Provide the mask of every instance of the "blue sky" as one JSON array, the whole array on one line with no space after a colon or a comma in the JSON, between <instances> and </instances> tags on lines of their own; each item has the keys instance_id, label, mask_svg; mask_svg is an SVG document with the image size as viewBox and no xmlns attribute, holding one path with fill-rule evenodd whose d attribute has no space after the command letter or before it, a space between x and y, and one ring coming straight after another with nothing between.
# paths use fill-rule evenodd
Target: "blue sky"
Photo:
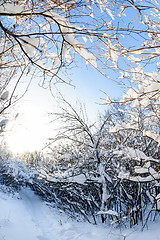
<instances>
[{"instance_id":1,"label":"blue sky","mask_svg":"<svg viewBox=\"0 0 160 240\"><path fill-rule=\"evenodd\" d=\"M29 89L24 98L20 100L13 110L14 114L19 113L19 117L13 121L11 119L8 129L8 135L11 136L6 138L8 144L13 151L29 151L40 150L45 142L46 142L48 137L52 137L52 127L49 122L51 120L47 118L47 112L55 111L57 107L56 102L51 95L49 91L43 89L38 86L38 79L34 79ZM85 65L85 61L79 57L75 60L77 60L79 68L73 68L69 73L72 80L72 84L75 85L75 88L65 84L61 84L57 85L58 88L62 93L68 102L69 101L74 107L77 99L81 102L86 104L88 115L91 120L95 120L98 111L103 112L108 106L101 105L106 96L103 92L107 94L112 98L120 98L123 93L123 89L116 83L104 77L97 71L92 67L88 65ZM129 16L123 17L123 21L121 21L122 26L127 25L131 20L135 20L138 13L134 8L129 11ZM105 70L105 74L107 74L111 78L118 81L116 73L110 70ZM131 40L131 42L124 39L124 44L132 44L132 41L136 44L140 44L140 41ZM117 17L115 20L115 25L118 23L119 19ZM124 65L124 61L119 60L120 64ZM53 92L55 95L55 91L53 87ZM24 78L24 82L28 78Z\"/></svg>"},{"instance_id":2,"label":"blue sky","mask_svg":"<svg viewBox=\"0 0 160 240\"><path fill-rule=\"evenodd\" d=\"M15 121L12 117L8 125L7 130L6 140L10 149L14 152L18 152L39 150L42 148L49 137L53 137L54 131L53 129L57 127L50 124L51 119L48 116L48 112L53 112L57 110L57 106L56 102L48 90L46 90L38 86L39 79L34 79L28 91L25 96L21 99L13 109L12 116L16 115L16 113L20 113L18 117ZM73 81L72 82L75 87L69 86L65 84L62 84L55 86L59 89L66 99L68 101L74 106L77 100L81 102L86 104L87 114L88 112L89 119L95 121L98 111L101 112L105 110L108 106L102 106L103 100L100 98L105 98L105 95L102 91L114 98L120 97L123 90L114 82L104 77L94 69L90 66L84 67L82 63L82 67L78 68L72 70L72 75L70 76ZM24 84L19 88L20 93L25 85L26 80L24 77ZM56 91L53 87L53 93L56 94Z\"/></svg>"}]
</instances>

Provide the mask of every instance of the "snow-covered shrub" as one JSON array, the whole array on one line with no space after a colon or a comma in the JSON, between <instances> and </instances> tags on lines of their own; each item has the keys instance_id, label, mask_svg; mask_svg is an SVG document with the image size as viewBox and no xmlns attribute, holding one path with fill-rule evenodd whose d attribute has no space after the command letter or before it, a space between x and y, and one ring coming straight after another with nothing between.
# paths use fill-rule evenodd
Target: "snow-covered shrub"
<instances>
[{"instance_id":1,"label":"snow-covered shrub","mask_svg":"<svg viewBox=\"0 0 160 240\"><path fill-rule=\"evenodd\" d=\"M128 224L132 226L141 222L144 227L150 217L152 220L158 215L159 207L159 155L159 148L155 141L147 136L143 136L143 118L144 114L140 114L137 118L134 115L134 120L138 119L137 129L125 124L131 120L127 107L127 114L124 107L120 109L119 105L107 112L105 116L101 118L100 127L93 131L93 124L90 125L72 108L58 115L63 121L67 123L63 133L60 132L55 140L64 139L69 140L65 145L63 140L61 145L53 147L49 157L49 161L44 162L43 166L39 169L40 177L40 191L44 197L72 216L81 216L95 223L100 221L108 223ZM154 121L150 127L158 127Z\"/></svg>"},{"instance_id":2,"label":"snow-covered shrub","mask_svg":"<svg viewBox=\"0 0 160 240\"><path fill-rule=\"evenodd\" d=\"M114 190L115 198L115 203L117 206L122 217L127 217L129 221L131 226L137 224L141 222L144 227L149 219L153 219L152 220L159 216L158 211L156 198L160 191L159 185L160 183L160 151L159 146L153 135L153 136L144 135L145 130L149 132L154 128L158 133L160 129L159 123L153 118L149 120L148 115L147 117L148 112L142 111L139 109L134 109L130 108L132 109L126 113L129 116L120 124L116 124L109 130L113 137L117 137L118 143L113 149L112 147L114 168L112 169L117 180L117 184Z\"/></svg>"},{"instance_id":3,"label":"snow-covered shrub","mask_svg":"<svg viewBox=\"0 0 160 240\"><path fill-rule=\"evenodd\" d=\"M14 191L17 191L21 188L19 187L24 187L28 185L33 185L33 180L37 175L36 169L34 169L30 167L27 166L24 161L19 160L8 157L3 152L0 157L0 183L5 185L9 187Z\"/></svg>"}]
</instances>

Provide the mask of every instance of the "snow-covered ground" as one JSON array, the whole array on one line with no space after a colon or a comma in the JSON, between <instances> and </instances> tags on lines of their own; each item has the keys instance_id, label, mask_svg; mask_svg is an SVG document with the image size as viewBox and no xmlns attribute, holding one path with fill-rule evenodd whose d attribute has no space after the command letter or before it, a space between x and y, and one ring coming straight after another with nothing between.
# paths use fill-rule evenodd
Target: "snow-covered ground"
<instances>
[{"instance_id":1,"label":"snow-covered ground","mask_svg":"<svg viewBox=\"0 0 160 240\"><path fill-rule=\"evenodd\" d=\"M27 189L22 189L20 193L13 197L13 196L7 193L0 191L0 240L125 240L160 240L160 228L158 223L151 224L149 229L142 232L137 230L132 229L120 231L120 230L108 227L105 225L101 226L97 226L84 222L77 222L70 219L66 216L62 214L57 210L49 207L36 196L31 190Z\"/></svg>"}]
</instances>

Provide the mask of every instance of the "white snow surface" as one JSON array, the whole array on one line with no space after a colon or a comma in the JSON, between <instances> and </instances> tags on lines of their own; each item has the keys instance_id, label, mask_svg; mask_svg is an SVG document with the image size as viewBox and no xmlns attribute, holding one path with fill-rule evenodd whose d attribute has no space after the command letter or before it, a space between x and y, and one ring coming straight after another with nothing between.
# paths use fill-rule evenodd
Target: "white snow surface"
<instances>
[{"instance_id":1,"label":"white snow surface","mask_svg":"<svg viewBox=\"0 0 160 240\"><path fill-rule=\"evenodd\" d=\"M0 1L1 6L0 4L0 13L12 13L10 14L20 13L24 10L23 9L22 7L18 5L14 5L10 3L6 3L2 4L1 3Z\"/></svg>"},{"instance_id":2,"label":"white snow surface","mask_svg":"<svg viewBox=\"0 0 160 240\"><path fill-rule=\"evenodd\" d=\"M107 227L107 225L93 225L86 222L77 222L70 219L65 215L61 213L57 210L49 207L46 203L41 201L30 189L22 189L20 193L14 196L10 195L12 194L5 193L0 190L0 204L1 208L0 215L0 240L67 240L124 240L122 239L131 240L143 240L141 239L150 240L160 240L160 232L159 223L155 223L150 225L149 229L142 232L140 230L130 229L119 230L112 227Z\"/></svg>"}]
</instances>

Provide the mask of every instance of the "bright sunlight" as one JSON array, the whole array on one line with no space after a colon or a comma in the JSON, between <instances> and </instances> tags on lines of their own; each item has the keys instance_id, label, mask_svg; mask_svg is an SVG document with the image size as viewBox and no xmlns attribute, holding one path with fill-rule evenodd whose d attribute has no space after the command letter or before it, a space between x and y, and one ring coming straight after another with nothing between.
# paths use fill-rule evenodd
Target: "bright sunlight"
<instances>
[{"instance_id":1,"label":"bright sunlight","mask_svg":"<svg viewBox=\"0 0 160 240\"><path fill-rule=\"evenodd\" d=\"M47 141L47 139L49 132L49 127L47 123L46 116L47 115L43 109L42 110L39 103L39 105L35 103L31 102L23 102L23 104L20 108L22 109L20 109L22 113L20 113L16 120L10 121L7 128L8 128L8 133L6 137L6 139L9 149L14 153L22 153L27 151L31 151L40 150L43 148L45 140Z\"/></svg>"}]
</instances>

